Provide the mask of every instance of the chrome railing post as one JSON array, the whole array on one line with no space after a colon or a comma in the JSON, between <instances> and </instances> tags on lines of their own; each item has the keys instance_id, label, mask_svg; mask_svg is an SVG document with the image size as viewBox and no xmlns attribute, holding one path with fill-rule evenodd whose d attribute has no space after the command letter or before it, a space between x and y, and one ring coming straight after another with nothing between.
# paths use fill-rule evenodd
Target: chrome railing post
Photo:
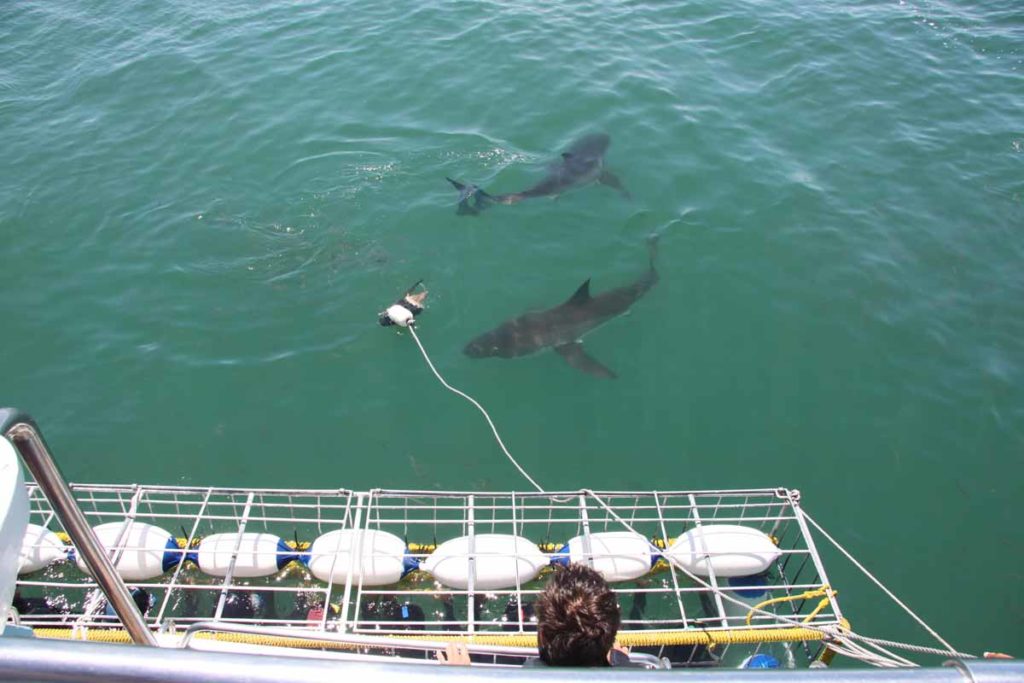
<instances>
[{"instance_id":1,"label":"chrome railing post","mask_svg":"<svg viewBox=\"0 0 1024 683\"><path fill-rule=\"evenodd\" d=\"M30 416L14 409L4 408L0 410L0 433L4 434L16 448L36 482L47 498L78 552L84 559L94 578L127 631L136 644L157 646L157 642L137 608L129 592L76 502L67 483L46 446L41 434Z\"/></svg>"}]
</instances>

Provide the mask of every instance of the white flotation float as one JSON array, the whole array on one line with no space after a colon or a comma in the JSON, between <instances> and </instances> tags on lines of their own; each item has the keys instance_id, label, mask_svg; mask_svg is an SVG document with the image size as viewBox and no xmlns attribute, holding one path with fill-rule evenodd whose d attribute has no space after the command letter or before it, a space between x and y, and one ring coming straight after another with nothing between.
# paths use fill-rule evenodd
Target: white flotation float
<instances>
[{"instance_id":1,"label":"white flotation float","mask_svg":"<svg viewBox=\"0 0 1024 683\"><path fill-rule=\"evenodd\" d=\"M16 580L20 562L19 554L29 517L29 503L18 457L13 447L7 439L0 436L0 635L5 631L8 613L15 593Z\"/></svg>"},{"instance_id":2,"label":"white flotation float","mask_svg":"<svg viewBox=\"0 0 1024 683\"><path fill-rule=\"evenodd\" d=\"M552 558L552 564L567 565L571 563L581 563L588 564L610 582L634 580L648 573L659 557L658 552L643 535L632 532L600 532L584 536L578 536L568 541Z\"/></svg>"},{"instance_id":3,"label":"white flotation float","mask_svg":"<svg viewBox=\"0 0 1024 683\"><path fill-rule=\"evenodd\" d=\"M237 550L237 559L234 564L233 577L240 578L252 578L272 575L294 560L299 559L299 554L291 548L279 537L273 534L248 532L240 534L236 532L213 534L202 539L194 556L196 562L203 573L217 577L226 576Z\"/></svg>"},{"instance_id":4,"label":"white flotation float","mask_svg":"<svg viewBox=\"0 0 1024 683\"><path fill-rule=\"evenodd\" d=\"M123 548L115 564L115 568L120 576L126 581L145 581L158 577L180 562L184 553L179 549L176 539L164 529L147 523L127 520L103 524L92 529L101 545L109 552L117 548ZM75 561L81 571L89 573L88 567L80 554L76 554ZM130 527L122 534L126 524Z\"/></svg>"},{"instance_id":5,"label":"white flotation float","mask_svg":"<svg viewBox=\"0 0 1024 683\"><path fill-rule=\"evenodd\" d=\"M709 576L712 569L717 577L735 577L756 575L766 570L782 553L768 535L757 529L736 525L703 525L685 532L665 551L664 557L690 573L700 576Z\"/></svg>"},{"instance_id":6,"label":"white flotation float","mask_svg":"<svg viewBox=\"0 0 1024 683\"><path fill-rule=\"evenodd\" d=\"M395 583L411 570L416 568L417 562L408 555L408 548L403 540L393 534L377 530L339 529L322 535L313 542L309 550L307 563L312 574L321 581L343 584L349 581L366 586L381 586Z\"/></svg>"},{"instance_id":7,"label":"white flotation float","mask_svg":"<svg viewBox=\"0 0 1024 683\"><path fill-rule=\"evenodd\" d=\"M473 575L473 590L497 590L511 588L532 581L549 562L549 558L543 554L535 543L522 537L505 534L480 534L472 537L466 536L443 542L419 567L431 573L439 582L448 587L465 590L469 588L471 572ZM471 538L473 543L472 553L470 546Z\"/></svg>"},{"instance_id":8,"label":"white flotation float","mask_svg":"<svg viewBox=\"0 0 1024 683\"><path fill-rule=\"evenodd\" d=\"M20 575L36 572L59 560L66 559L69 549L55 533L39 525L29 524L23 540L19 558L20 563L18 573Z\"/></svg>"}]
</instances>

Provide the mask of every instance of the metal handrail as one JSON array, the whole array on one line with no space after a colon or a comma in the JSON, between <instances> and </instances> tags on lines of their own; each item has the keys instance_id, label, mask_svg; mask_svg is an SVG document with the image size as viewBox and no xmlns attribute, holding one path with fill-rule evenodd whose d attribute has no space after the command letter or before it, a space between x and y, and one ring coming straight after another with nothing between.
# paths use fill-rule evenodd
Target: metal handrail
<instances>
[{"instance_id":1,"label":"metal handrail","mask_svg":"<svg viewBox=\"0 0 1024 683\"><path fill-rule=\"evenodd\" d=\"M405 662L356 661L340 663L337 659L298 658L165 648L149 650L106 644L0 637L0 680L41 680L72 683L101 683L115 679L121 683L226 683L280 683L287 680L308 683L335 683L340 680L367 680L376 683L451 683L496 683L505 682L580 683L597 680L612 680L616 683L649 683L653 680L679 680L688 683L756 683L790 681L801 683L1002 683L1024 678L1024 662L971 660L950 666L912 669L862 669L712 670L675 669L657 674L641 669L546 667L487 668L464 666L419 666Z\"/></svg>"},{"instance_id":2,"label":"metal handrail","mask_svg":"<svg viewBox=\"0 0 1024 683\"><path fill-rule=\"evenodd\" d=\"M135 643L156 647L157 642L138 610L128 590L77 504L66 481L46 445L40 430L29 415L13 408L0 408L0 431L18 451L27 468L47 498L70 538L115 612Z\"/></svg>"}]
</instances>

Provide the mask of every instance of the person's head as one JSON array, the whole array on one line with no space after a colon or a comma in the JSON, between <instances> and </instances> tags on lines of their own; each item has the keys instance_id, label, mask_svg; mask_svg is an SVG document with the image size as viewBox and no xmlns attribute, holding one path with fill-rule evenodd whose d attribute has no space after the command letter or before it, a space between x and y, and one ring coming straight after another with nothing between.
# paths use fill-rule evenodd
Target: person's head
<instances>
[{"instance_id":1,"label":"person's head","mask_svg":"<svg viewBox=\"0 0 1024 683\"><path fill-rule=\"evenodd\" d=\"M619 607L613 593L604 579L598 572L583 564L571 564L566 567L556 569L534 606L537 619L539 653L542 661L551 666L608 666L608 654L613 645L621 620Z\"/></svg>"},{"instance_id":2,"label":"person's head","mask_svg":"<svg viewBox=\"0 0 1024 683\"><path fill-rule=\"evenodd\" d=\"M142 588L137 587L130 590L130 594L132 597L135 604L142 615L146 616L152 604L152 596L148 591Z\"/></svg>"}]
</instances>

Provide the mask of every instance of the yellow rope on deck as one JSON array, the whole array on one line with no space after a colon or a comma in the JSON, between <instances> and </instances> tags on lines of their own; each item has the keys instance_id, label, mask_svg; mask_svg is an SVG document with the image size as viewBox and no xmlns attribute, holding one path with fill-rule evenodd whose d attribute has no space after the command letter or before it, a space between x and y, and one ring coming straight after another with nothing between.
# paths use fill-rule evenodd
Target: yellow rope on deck
<instances>
[{"instance_id":1,"label":"yellow rope on deck","mask_svg":"<svg viewBox=\"0 0 1024 683\"><path fill-rule=\"evenodd\" d=\"M618 644L627 647L682 645L719 645L775 642L820 641L826 637L821 630L799 627L765 629L734 629L719 631L684 630L668 631L636 631L620 632L617 638ZM221 641L256 645L313 649L350 649L374 647L366 644L311 640L277 636L208 632L200 632L194 637ZM496 633L467 635L381 634L386 637L413 641L424 640L533 648L537 646L536 634ZM34 628L34 633L40 638L86 640L94 642L130 643L131 639L126 630L92 628L79 630L56 628ZM839 627L847 631L850 625L843 619Z\"/></svg>"},{"instance_id":2,"label":"yellow rope on deck","mask_svg":"<svg viewBox=\"0 0 1024 683\"><path fill-rule=\"evenodd\" d=\"M773 642L820 641L826 636L821 630L797 627L787 627L775 629L734 629L719 631L688 630L684 631L652 631L620 632L616 639L619 644L626 647L639 647L681 645L706 645L748 644ZM393 635L388 637L416 639L442 639L449 642L463 642L487 645L498 645L528 647L537 647L536 634L495 634L475 634L471 636L441 636Z\"/></svg>"}]
</instances>

